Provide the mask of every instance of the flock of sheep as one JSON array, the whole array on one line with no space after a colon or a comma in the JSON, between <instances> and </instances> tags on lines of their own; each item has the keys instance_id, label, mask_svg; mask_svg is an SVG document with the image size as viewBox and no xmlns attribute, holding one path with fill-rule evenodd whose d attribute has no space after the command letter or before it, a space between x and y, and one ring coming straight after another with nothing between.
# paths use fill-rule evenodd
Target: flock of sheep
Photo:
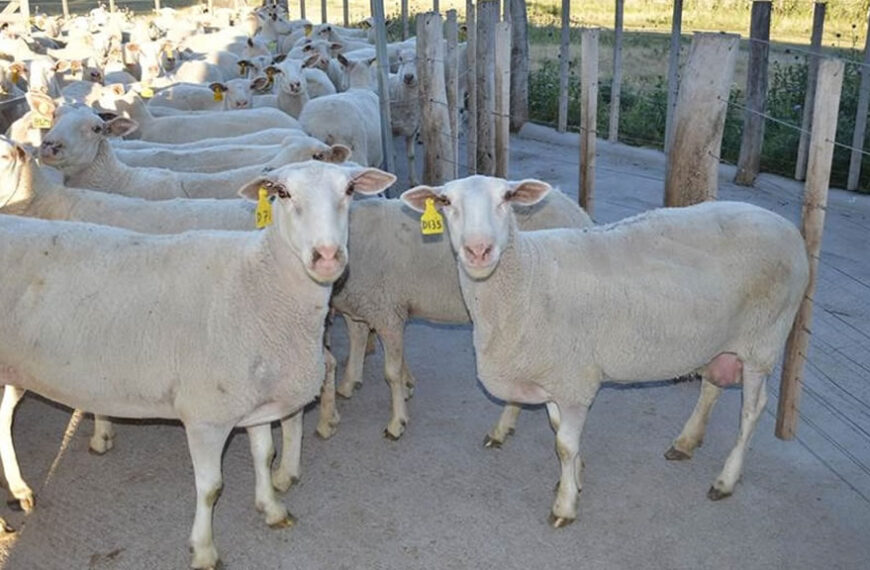
<instances>
[{"instance_id":1,"label":"flock of sheep","mask_svg":"<svg viewBox=\"0 0 870 570\"><path fill-rule=\"evenodd\" d=\"M302 407L320 396L319 434L329 438L339 426L334 393L349 397L362 380L362 365L372 333L382 342L392 407L384 435L398 440L409 420L405 402L416 383L403 355L403 327L409 318L472 324L478 378L507 407L487 437L487 445L500 445L512 431L521 405L546 403L562 471L550 517L557 528L575 520L581 482L580 433L600 383L663 380L699 370L703 379L699 403L665 457L687 460L702 440L710 410L724 387L742 382L744 399L738 440L708 494L714 500L730 495L740 475L748 441L766 400L765 382L784 344L808 281L804 242L793 224L757 206L725 202L652 212L599 227L573 201L543 181L468 177L439 187L417 186L413 158L418 126L414 40L389 46L394 134L407 136L412 187L398 199L353 200L353 195L380 195L397 180L382 164L378 95L373 91L374 50L364 30L286 20L286 6L266 5L247 13L179 14L167 9L148 21L99 10L67 22L41 17L41 30L0 30L0 85L7 95L26 85L30 110L0 138L0 383L6 385L0 407L0 456L10 492L22 510L34 509L34 495L20 474L10 434L14 407L27 390L96 415L91 450L105 454L115 443L110 417L178 419L184 425L195 473L196 511L190 538L193 568L214 568L219 560L212 534L212 510L221 489L221 452L232 429L247 429L255 468L255 504L271 527L288 526L293 520L277 496L299 477ZM331 310L345 316L350 350L340 385L335 385L336 361L329 352L327 318ZM423 239L418 213L437 219L450 238ZM270 422L282 420L282 454L275 469Z\"/></svg>"}]
</instances>

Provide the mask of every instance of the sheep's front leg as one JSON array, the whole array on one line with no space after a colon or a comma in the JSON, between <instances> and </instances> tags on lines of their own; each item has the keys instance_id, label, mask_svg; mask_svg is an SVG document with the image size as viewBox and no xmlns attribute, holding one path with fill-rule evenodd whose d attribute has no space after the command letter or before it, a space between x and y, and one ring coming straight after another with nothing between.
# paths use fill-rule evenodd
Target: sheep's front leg
<instances>
[{"instance_id":1,"label":"sheep's front leg","mask_svg":"<svg viewBox=\"0 0 870 570\"><path fill-rule=\"evenodd\" d=\"M517 419L521 409L519 405L507 402L496 424L490 431L485 438L484 443L484 447L499 448L503 444L507 437L514 433Z\"/></svg>"},{"instance_id":2,"label":"sheep's front leg","mask_svg":"<svg viewBox=\"0 0 870 570\"><path fill-rule=\"evenodd\" d=\"M337 363L330 350L324 348L325 370L325 376L321 393L319 419L316 433L324 439L328 439L334 435L340 421L340 417L336 407L336 400L335 375Z\"/></svg>"},{"instance_id":3,"label":"sheep's front leg","mask_svg":"<svg viewBox=\"0 0 870 570\"><path fill-rule=\"evenodd\" d=\"M286 508L276 497L270 476L271 464L275 454L272 439L270 423L247 428L255 474L255 509L265 514L266 523L273 528L282 528L292 526L295 521Z\"/></svg>"},{"instance_id":4,"label":"sheep's front leg","mask_svg":"<svg viewBox=\"0 0 870 570\"><path fill-rule=\"evenodd\" d=\"M757 422L764 409L767 401L766 384L766 375L745 365L743 371L743 400L740 425L737 442L727 458L723 470L708 491L708 497L712 500L719 500L731 495L737 482L740 477L747 447Z\"/></svg>"},{"instance_id":5,"label":"sheep's front leg","mask_svg":"<svg viewBox=\"0 0 870 570\"><path fill-rule=\"evenodd\" d=\"M364 363L367 340L369 336L370 329L367 323L359 321L355 321L349 317L345 316L349 340L349 350L343 378L337 389L337 393L342 397L349 398L353 395L354 390L362 385Z\"/></svg>"},{"instance_id":6,"label":"sheep's front leg","mask_svg":"<svg viewBox=\"0 0 870 570\"><path fill-rule=\"evenodd\" d=\"M385 376L391 391L392 412L390 421L385 430L384 434L388 439L397 440L403 435L408 421L408 416L406 404L406 391L404 379L402 374L403 362L403 332L404 322L399 326L391 326L388 332L381 335L385 353Z\"/></svg>"},{"instance_id":7,"label":"sheep's front leg","mask_svg":"<svg viewBox=\"0 0 870 570\"><path fill-rule=\"evenodd\" d=\"M213 538L213 508L220 494L222 486L221 463L221 455L232 426L218 426L207 424L186 424L185 429L194 470L196 489L196 510L190 538L190 544L193 554L191 567L197 569L212 569L216 567L219 559Z\"/></svg>"},{"instance_id":8,"label":"sheep's front leg","mask_svg":"<svg viewBox=\"0 0 870 570\"><path fill-rule=\"evenodd\" d=\"M692 414L684 426L680 434L669 449L664 454L667 460L687 460L691 458L695 449L702 443L712 409L722 392L722 389L716 386L705 378L702 379L700 395Z\"/></svg>"},{"instance_id":9,"label":"sheep's front leg","mask_svg":"<svg viewBox=\"0 0 870 570\"><path fill-rule=\"evenodd\" d=\"M285 492L299 479L300 475L303 410L300 410L291 416L281 421L282 439L282 451L279 464L272 474L272 486L281 492Z\"/></svg>"},{"instance_id":10,"label":"sheep's front leg","mask_svg":"<svg viewBox=\"0 0 870 570\"><path fill-rule=\"evenodd\" d=\"M0 446L0 457L10 493L14 499L7 501L11 508L24 511L29 513L33 510L35 501L33 492L21 476L12 438L11 429L15 407L27 391L6 384L0 406Z\"/></svg>"},{"instance_id":11,"label":"sheep's front leg","mask_svg":"<svg viewBox=\"0 0 870 570\"><path fill-rule=\"evenodd\" d=\"M104 416L94 415L94 433L89 442L89 451L94 454L101 455L106 453L114 447L114 443L115 431L112 422Z\"/></svg>"},{"instance_id":12,"label":"sheep's front leg","mask_svg":"<svg viewBox=\"0 0 870 570\"><path fill-rule=\"evenodd\" d=\"M577 503L579 494L582 489L581 472L582 467L579 451L580 438L589 407L577 404L567 405L558 404L558 430L556 434L556 447L561 466L561 474L556 497L550 517L551 524L557 529L573 522L577 515ZM548 412L551 407L548 403Z\"/></svg>"}]
</instances>

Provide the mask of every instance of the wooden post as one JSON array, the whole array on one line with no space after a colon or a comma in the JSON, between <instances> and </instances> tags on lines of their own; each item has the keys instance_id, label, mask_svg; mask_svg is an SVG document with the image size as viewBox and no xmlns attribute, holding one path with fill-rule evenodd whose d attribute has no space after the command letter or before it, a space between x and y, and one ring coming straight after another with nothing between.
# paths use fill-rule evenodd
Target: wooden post
<instances>
[{"instance_id":1,"label":"wooden post","mask_svg":"<svg viewBox=\"0 0 870 570\"><path fill-rule=\"evenodd\" d=\"M305 0L299 0L300 2L300 19L306 19Z\"/></svg>"},{"instance_id":2,"label":"wooden post","mask_svg":"<svg viewBox=\"0 0 870 570\"><path fill-rule=\"evenodd\" d=\"M665 189L665 206L684 206L715 199L717 194L719 157L727 110L728 98L739 47L739 34L695 33L680 85L674 117L673 138L668 160Z\"/></svg>"},{"instance_id":3,"label":"wooden post","mask_svg":"<svg viewBox=\"0 0 870 570\"><path fill-rule=\"evenodd\" d=\"M350 26L349 25L349 0L343 0L343 25L346 27Z\"/></svg>"},{"instance_id":4,"label":"wooden post","mask_svg":"<svg viewBox=\"0 0 870 570\"><path fill-rule=\"evenodd\" d=\"M803 110L801 127L803 131L800 135L797 159L795 170L795 180L804 180L806 174L809 137L808 131L812 122L813 104L816 89L819 63L826 10L826 3L816 2L814 6L813 25L812 30L810 50L814 55L809 55L808 68L808 80Z\"/></svg>"},{"instance_id":5,"label":"wooden post","mask_svg":"<svg viewBox=\"0 0 870 570\"><path fill-rule=\"evenodd\" d=\"M846 188L850 190L856 190L859 184L861 166L863 155L860 150L864 145L868 105L870 101L870 11L868 11L868 34L865 42L863 62L864 64L860 71L860 83L855 124L852 141L853 149L851 153L849 170Z\"/></svg>"},{"instance_id":6,"label":"wooden post","mask_svg":"<svg viewBox=\"0 0 870 570\"><path fill-rule=\"evenodd\" d=\"M511 22L499 22L495 27L494 81L495 99L494 97L495 112L494 117L495 129L495 176L507 179L509 168L510 107L511 43Z\"/></svg>"},{"instance_id":7,"label":"wooden post","mask_svg":"<svg viewBox=\"0 0 870 570\"><path fill-rule=\"evenodd\" d=\"M476 70L477 88L477 173L492 176L495 171L495 158L494 153L495 139L492 121L492 117L494 110L494 31L499 5L497 0L481 0L478 5L477 22L477 66Z\"/></svg>"},{"instance_id":8,"label":"wooden post","mask_svg":"<svg viewBox=\"0 0 870 570\"><path fill-rule=\"evenodd\" d=\"M443 28L440 12L429 12L417 15L417 58L422 92L421 135L424 146L423 182L427 184L439 185L451 180L455 161L445 81Z\"/></svg>"},{"instance_id":9,"label":"wooden post","mask_svg":"<svg viewBox=\"0 0 870 570\"><path fill-rule=\"evenodd\" d=\"M558 132L565 132L567 129L569 93L569 82L568 82L570 58L570 0L562 0L561 29L561 39L559 57L559 70L560 76L558 105L557 128Z\"/></svg>"},{"instance_id":10,"label":"wooden post","mask_svg":"<svg viewBox=\"0 0 870 570\"><path fill-rule=\"evenodd\" d=\"M109 5L111 14L112 12L113 14L116 10L115 0L109 0Z\"/></svg>"},{"instance_id":11,"label":"wooden post","mask_svg":"<svg viewBox=\"0 0 870 570\"><path fill-rule=\"evenodd\" d=\"M466 65L467 69L465 80L467 95L467 126L466 130L467 164L467 174L472 175L477 173L477 98L477 41L476 18L476 7L472 0L466 0L466 24L467 32Z\"/></svg>"},{"instance_id":12,"label":"wooden post","mask_svg":"<svg viewBox=\"0 0 870 570\"><path fill-rule=\"evenodd\" d=\"M375 28L375 43L377 67L377 78L380 109L381 132L384 158L387 171L395 173L395 162L391 124L389 86L388 80L389 64L387 49L385 18L383 0L371 0L372 15Z\"/></svg>"},{"instance_id":13,"label":"wooden post","mask_svg":"<svg viewBox=\"0 0 870 570\"><path fill-rule=\"evenodd\" d=\"M581 30L581 96L580 105L581 109L580 128L580 170L579 174L580 184L578 195L580 204L587 212L592 217L594 209L594 194L595 160L597 128L598 66L599 28L590 28Z\"/></svg>"},{"instance_id":14,"label":"wooden post","mask_svg":"<svg viewBox=\"0 0 870 570\"><path fill-rule=\"evenodd\" d=\"M31 12L29 4L29 0L19 0L19 8L23 21L23 29L26 36L30 36L30 24Z\"/></svg>"},{"instance_id":15,"label":"wooden post","mask_svg":"<svg viewBox=\"0 0 870 570\"><path fill-rule=\"evenodd\" d=\"M64 20L68 21L70 17L69 7L68 2L68 0L62 0L62 11L64 19ZM29 17L27 21L27 25L26 29L30 30L29 29Z\"/></svg>"},{"instance_id":16,"label":"wooden post","mask_svg":"<svg viewBox=\"0 0 870 570\"><path fill-rule=\"evenodd\" d=\"M512 14L513 8L511 0L502 0L503 4L502 5L502 22L512 22Z\"/></svg>"},{"instance_id":17,"label":"wooden post","mask_svg":"<svg viewBox=\"0 0 870 570\"><path fill-rule=\"evenodd\" d=\"M440 13L440 9L439 0L433 0L433 11L436 12Z\"/></svg>"},{"instance_id":18,"label":"wooden post","mask_svg":"<svg viewBox=\"0 0 870 570\"><path fill-rule=\"evenodd\" d=\"M459 160L459 103L458 74L459 70L458 29L457 11L453 9L447 11L445 35L446 41L445 72L445 77L447 93L447 101L452 141L451 145L454 162L452 166L451 179L459 178L458 166Z\"/></svg>"},{"instance_id":19,"label":"wooden post","mask_svg":"<svg viewBox=\"0 0 870 570\"><path fill-rule=\"evenodd\" d=\"M664 142L664 148L666 156L670 156L670 150L673 133L674 112L677 100L679 85L679 58L681 39L682 0L674 0L673 12L668 64L668 86L666 114L666 124ZM666 164L666 172L668 167Z\"/></svg>"},{"instance_id":20,"label":"wooden post","mask_svg":"<svg viewBox=\"0 0 870 570\"><path fill-rule=\"evenodd\" d=\"M509 0L511 4L510 12L512 29L511 68L510 117L510 129L516 133L529 120L529 55L528 20L525 0Z\"/></svg>"},{"instance_id":21,"label":"wooden post","mask_svg":"<svg viewBox=\"0 0 870 570\"><path fill-rule=\"evenodd\" d=\"M327 23L328 19L327 14L327 0L321 0L321 22L323 23Z\"/></svg>"},{"instance_id":22,"label":"wooden post","mask_svg":"<svg viewBox=\"0 0 870 570\"><path fill-rule=\"evenodd\" d=\"M160 0L155 0L155 12L159 12L161 8L161 5Z\"/></svg>"},{"instance_id":23,"label":"wooden post","mask_svg":"<svg viewBox=\"0 0 870 570\"><path fill-rule=\"evenodd\" d=\"M618 142L620 104L621 98L622 68L623 19L624 9L624 0L615 0L615 20L614 35L613 58L613 68L611 88L608 142Z\"/></svg>"},{"instance_id":24,"label":"wooden post","mask_svg":"<svg viewBox=\"0 0 870 570\"><path fill-rule=\"evenodd\" d=\"M744 115L743 131L735 181L737 185L752 186L759 172L765 121L761 114L765 112L768 88L768 64L771 12L771 2L755 0L752 5L750 39L759 41L750 41L746 96L746 109Z\"/></svg>"},{"instance_id":25,"label":"wooden post","mask_svg":"<svg viewBox=\"0 0 870 570\"><path fill-rule=\"evenodd\" d=\"M408 10L408 0L401 0L401 9L402 31L402 40L406 40L409 35Z\"/></svg>"},{"instance_id":26,"label":"wooden post","mask_svg":"<svg viewBox=\"0 0 870 570\"><path fill-rule=\"evenodd\" d=\"M800 396L804 377L803 372L808 349L812 322L812 310L824 223L838 114L844 73L844 64L841 60L827 59L820 63L814 109L803 206L801 231L805 241L809 262L809 283L787 342L781 380L775 434L779 439L792 440L796 433Z\"/></svg>"}]
</instances>

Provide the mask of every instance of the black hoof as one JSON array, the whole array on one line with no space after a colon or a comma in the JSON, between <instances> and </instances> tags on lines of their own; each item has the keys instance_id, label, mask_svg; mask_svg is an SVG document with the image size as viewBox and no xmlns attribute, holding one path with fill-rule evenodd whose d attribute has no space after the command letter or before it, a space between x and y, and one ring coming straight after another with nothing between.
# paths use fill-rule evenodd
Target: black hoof
<instances>
[{"instance_id":1,"label":"black hoof","mask_svg":"<svg viewBox=\"0 0 870 570\"><path fill-rule=\"evenodd\" d=\"M664 456L667 460L676 461L682 461L691 459L691 455L679 450L672 446L665 452Z\"/></svg>"},{"instance_id":2,"label":"black hoof","mask_svg":"<svg viewBox=\"0 0 870 570\"><path fill-rule=\"evenodd\" d=\"M388 429L384 428L384 437L389 440L392 441L398 441L400 438L400 436L396 436L390 433Z\"/></svg>"},{"instance_id":3,"label":"black hoof","mask_svg":"<svg viewBox=\"0 0 870 570\"><path fill-rule=\"evenodd\" d=\"M503 442L492 438L488 433L485 437L483 444L485 448L500 449Z\"/></svg>"},{"instance_id":4,"label":"black hoof","mask_svg":"<svg viewBox=\"0 0 870 570\"><path fill-rule=\"evenodd\" d=\"M718 501L726 498L731 496L732 492L724 492L717 489L711 486L711 487L708 491L707 496L710 500L714 501Z\"/></svg>"},{"instance_id":5,"label":"black hoof","mask_svg":"<svg viewBox=\"0 0 870 570\"><path fill-rule=\"evenodd\" d=\"M29 504L25 505L19 500L14 498L7 500L7 505L12 511L19 512L30 512L35 505L35 497L28 501Z\"/></svg>"}]
</instances>

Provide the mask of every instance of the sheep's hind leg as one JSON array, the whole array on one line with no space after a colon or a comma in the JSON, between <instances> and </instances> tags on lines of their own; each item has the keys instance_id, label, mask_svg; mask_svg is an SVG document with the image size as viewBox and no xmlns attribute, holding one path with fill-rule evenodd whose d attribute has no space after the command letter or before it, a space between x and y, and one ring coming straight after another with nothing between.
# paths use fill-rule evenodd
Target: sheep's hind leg
<instances>
[{"instance_id":1,"label":"sheep's hind leg","mask_svg":"<svg viewBox=\"0 0 870 570\"><path fill-rule=\"evenodd\" d=\"M0 459L2 463L5 477L8 483L9 491L13 498L8 501L9 506L15 510L22 510L29 513L33 510L35 502L33 491L22 478L12 438L11 429L15 407L27 391L11 385L6 385L0 405Z\"/></svg>"},{"instance_id":2,"label":"sheep's hind leg","mask_svg":"<svg viewBox=\"0 0 870 570\"><path fill-rule=\"evenodd\" d=\"M672 445L664 454L665 458L669 460L687 460L691 458L695 449L702 444L709 418L714 405L722 393L722 389L703 377L698 401L690 417L684 426L680 434L674 441Z\"/></svg>"},{"instance_id":3,"label":"sheep's hind leg","mask_svg":"<svg viewBox=\"0 0 870 570\"><path fill-rule=\"evenodd\" d=\"M221 457L226 441L233 426L217 426L209 424L186 424L185 429L194 470L196 489L196 510L190 537L190 544L193 554L191 567L197 569L212 569L216 567L219 559L213 538L213 509L222 488Z\"/></svg>"},{"instance_id":4,"label":"sheep's hind leg","mask_svg":"<svg viewBox=\"0 0 870 570\"><path fill-rule=\"evenodd\" d=\"M491 448L499 448L510 435L514 433L517 419L521 409L520 405L508 402L505 405L502 412L497 422L484 439L484 446Z\"/></svg>"},{"instance_id":5,"label":"sheep's hind leg","mask_svg":"<svg viewBox=\"0 0 870 570\"><path fill-rule=\"evenodd\" d=\"M763 411L767 401L766 384L766 375L745 365L743 371L743 401L739 431L736 445L729 454L722 471L708 491L708 497L712 500L719 500L732 494L737 481L740 477L747 447L758 420Z\"/></svg>"},{"instance_id":6,"label":"sheep's hind leg","mask_svg":"<svg viewBox=\"0 0 870 570\"><path fill-rule=\"evenodd\" d=\"M389 327L389 332L380 335L384 346L385 356L385 376L391 391L391 418L383 434L389 439L398 440L403 434L408 421L407 405L405 401L406 391L404 379L402 373L403 359L403 334L404 322Z\"/></svg>"},{"instance_id":7,"label":"sheep's hind leg","mask_svg":"<svg viewBox=\"0 0 870 570\"><path fill-rule=\"evenodd\" d=\"M302 433L303 427L302 421L303 417L303 410L300 410L291 416L281 421L282 441L282 447L279 465L272 473L272 484L274 488L285 493L295 482L299 480L300 474Z\"/></svg>"},{"instance_id":8,"label":"sheep's hind leg","mask_svg":"<svg viewBox=\"0 0 870 570\"><path fill-rule=\"evenodd\" d=\"M556 435L556 447L561 466L561 475L557 491L557 495L551 512L550 521L555 528L563 527L573 522L577 515L577 503L579 494L582 489L582 465L579 453L580 438L588 411L588 406L577 404L571 405L558 405L558 429ZM550 403L547 411L551 409Z\"/></svg>"},{"instance_id":9,"label":"sheep's hind leg","mask_svg":"<svg viewBox=\"0 0 870 570\"><path fill-rule=\"evenodd\" d=\"M292 526L295 521L286 508L276 497L270 476L270 469L275 453L272 441L271 428L269 423L247 428L255 474L255 509L265 514L266 523L273 528L280 528Z\"/></svg>"},{"instance_id":10,"label":"sheep's hind leg","mask_svg":"<svg viewBox=\"0 0 870 570\"><path fill-rule=\"evenodd\" d=\"M340 420L340 416L336 408L336 402L335 375L337 364L335 358L328 349L324 349L325 369L325 376L321 393L318 425L315 432L324 439L328 439L334 435Z\"/></svg>"},{"instance_id":11,"label":"sheep's hind leg","mask_svg":"<svg viewBox=\"0 0 870 570\"><path fill-rule=\"evenodd\" d=\"M355 389L362 385L363 371L367 340L369 336L370 329L367 323L359 321L355 321L349 317L345 316L349 340L349 351L343 377L337 388L337 392L341 397L351 398Z\"/></svg>"},{"instance_id":12,"label":"sheep's hind leg","mask_svg":"<svg viewBox=\"0 0 870 570\"><path fill-rule=\"evenodd\" d=\"M111 421L104 416L94 415L94 433L89 442L89 452L98 455L103 455L114 447L115 430Z\"/></svg>"}]
</instances>

